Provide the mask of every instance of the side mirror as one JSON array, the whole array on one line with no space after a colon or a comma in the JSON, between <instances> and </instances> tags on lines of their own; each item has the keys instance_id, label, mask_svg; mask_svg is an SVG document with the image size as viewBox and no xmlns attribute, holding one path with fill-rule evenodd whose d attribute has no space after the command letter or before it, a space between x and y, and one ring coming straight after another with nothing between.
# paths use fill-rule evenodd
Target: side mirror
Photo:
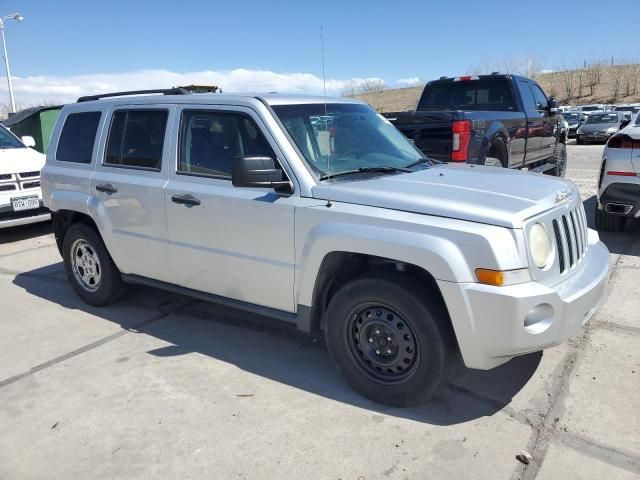
<instances>
[{"instance_id":1,"label":"side mirror","mask_svg":"<svg viewBox=\"0 0 640 480\"><path fill-rule=\"evenodd\" d=\"M283 180L283 173L280 169L276 169L273 158L262 156L238 156L233 159L232 174L232 183L234 187L252 187L273 188L277 191L291 191L291 183L287 180Z\"/></svg>"},{"instance_id":2,"label":"side mirror","mask_svg":"<svg viewBox=\"0 0 640 480\"><path fill-rule=\"evenodd\" d=\"M548 109L550 113L555 114L559 113L559 104L558 100L554 97L550 97L548 100Z\"/></svg>"},{"instance_id":3,"label":"side mirror","mask_svg":"<svg viewBox=\"0 0 640 480\"><path fill-rule=\"evenodd\" d=\"M36 145L35 139L31 136L22 136L21 139L24 145L31 148L35 147Z\"/></svg>"},{"instance_id":4,"label":"side mirror","mask_svg":"<svg viewBox=\"0 0 640 480\"><path fill-rule=\"evenodd\" d=\"M623 120L621 123L619 128L620 130L623 129L629 125L630 121L631 120Z\"/></svg>"}]
</instances>

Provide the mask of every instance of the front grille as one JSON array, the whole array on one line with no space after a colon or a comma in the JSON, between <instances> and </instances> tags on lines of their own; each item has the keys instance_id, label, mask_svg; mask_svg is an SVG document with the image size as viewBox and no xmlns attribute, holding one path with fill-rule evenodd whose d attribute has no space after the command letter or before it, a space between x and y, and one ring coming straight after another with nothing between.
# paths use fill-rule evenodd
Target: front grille
<instances>
[{"instance_id":1,"label":"front grille","mask_svg":"<svg viewBox=\"0 0 640 480\"><path fill-rule=\"evenodd\" d=\"M40 181L33 181L31 182L23 182L22 185L22 189L27 189L40 187Z\"/></svg>"},{"instance_id":2,"label":"front grille","mask_svg":"<svg viewBox=\"0 0 640 480\"><path fill-rule=\"evenodd\" d=\"M0 174L0 181L7 180L11 180L12 178L12 174Z\"/></svg>"},{"instance_id":3,"label":"front grille","mask_svg":"<svg viewBox=\"0 0 640 480\"><path fill-rule=\"evenodd\" d=\"M19 173L19 177L22 179L29 178L37 177L41 174L40 173L39 171L33 171L29 172Z\"/></svg>"},{"instance_id":4,"label":"front grille","mask_svg":"<svg viewBox=\"0 0 640 480\"><path fill-rule=\"evenodd\" d=\"M558 255L560 274L575 267L584 256L587 246L587 221L583 205L580 202L576 207L555 219L552 222Z\"/></svg>"},{"instance_id":5,"label":"front grille","mask_svg":"<svg viewBox=\"0 0 640 480\"><path fill-rule=\"evenodd\" d=\"M17 190L17 185L13 184L3 184L5 185L0 185L0 192L11 191Z\"/></svg>"}]
</instances>

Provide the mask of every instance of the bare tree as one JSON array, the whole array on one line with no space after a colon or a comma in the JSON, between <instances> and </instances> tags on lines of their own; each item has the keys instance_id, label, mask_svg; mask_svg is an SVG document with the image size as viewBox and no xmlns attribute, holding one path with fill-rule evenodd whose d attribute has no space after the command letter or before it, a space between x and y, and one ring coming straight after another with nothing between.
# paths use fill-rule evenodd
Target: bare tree
<instances>
[{"instance_id":1,"label":"bare tree","mask_svg":"<svg viewBox=\"0 0 640 480\"><path fill-rule=\"evenodd\" d=\"M386 86L383 80L374 78L372 79L357 80L353 79L345 82L342 89L342 96L350 97L367 93L372 93L379 92L385 89Z\"/></svg>"},{"instance_id":2,"label":"bare tree","mask_svg":"<svg viewBox=\"0 0 640 480\"><path fill-rule=\"evenodd\" d=\"M619 98L621 83L622 85L622 78L620 69L617 66L612 73L612 82L613 98L614 102L617 102Z\"/></svg>"}]
</instances>

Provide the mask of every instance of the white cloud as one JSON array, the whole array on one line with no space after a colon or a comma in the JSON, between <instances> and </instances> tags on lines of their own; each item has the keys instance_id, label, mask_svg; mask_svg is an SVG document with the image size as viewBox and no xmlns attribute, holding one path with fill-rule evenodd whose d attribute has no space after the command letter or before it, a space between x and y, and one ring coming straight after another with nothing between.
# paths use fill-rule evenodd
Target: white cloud
<instances>
[{"instance_id":1,"label":"white cloud","mask_svg":"<svg viewBox=\"0 0 640 480\"><path fill-rule=\"evenodd\" d=\"M80 96L107 92L159 88L194 84L219 85L225 93L238 92L280 92L310 94L321 94L323 90L323 79L311 73L280 73L263 70L234 69L229 71L206 71L179 73L166 70L146 70L122 73L63 76L42 76L12 77L14 94L18 107L22 107L48 103L64 103L73 102ZM339 95L347 82L362 82L368 79L354 78L350 79L327 79L326 86L328 95ZM6 77L0 77L0 104L8 102Z\"/></svg>"},{"instance_id":2,"label":"white cloud","mask_svg":"<svg viewBox=\"0 0 640 480\"><path fill-rule=\"evenodd\" d=\"M398 87L408 87L415 86L419 85L423 83L420 78L416 77L411 77L409 78L403 78L399 79L395 82Z\"/></svg>"}]
</instances>

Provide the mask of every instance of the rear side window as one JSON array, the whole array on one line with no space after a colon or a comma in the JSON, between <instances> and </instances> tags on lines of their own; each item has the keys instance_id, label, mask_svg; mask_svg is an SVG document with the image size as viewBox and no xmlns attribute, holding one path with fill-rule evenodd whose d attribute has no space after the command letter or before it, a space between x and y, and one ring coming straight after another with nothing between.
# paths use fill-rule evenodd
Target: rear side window
<instances>
[{"instance_id":1,"label":"rear side window","mask_svg":"<svg viewBox=\"0 0 640 480\"><path fill-rule=\"evenodd\" d=\"M509 111L516 110L509 82L504 79L479 79L481 80L435 82L426 86L418 106L418 110L428 111L447 110Z\"/></svg>"},{"instance_id":2,"label":"rear side window","mask_svg":"<svg viewBox=\"0 0 640 480\"><path fill-rule=\"evenodd\" d=\"M153 170L160 170L161 164L164 140L168 114L167 110L136 110L124 111L114 112L108 138L105 159L105 165L128 167Z\"/></svg>"},{"instance_id":3,"label":"rear side window","mask_svg":"<svg viewBox=\"0 0 640 480\"><path fill-rule=\"evenodd\" d=\"M257 125L252 119L242 114L199 110L183 111L180 138L179 172L227 178L231 178L233 160L235 156L267 156L275 160L275 154Z\"/></svg>"},{"instance_id":4,"label":"rear side window","mask_svg":"<svg viewBox=\"0 0 640 480\"><path fill-rule=\"evenodd\" d=\"M59 161L90 164L97 131L101 115L101 112L83 112L81 113L74 113L67 116L58 143L55 159Z\"/></svg>"}]
</instances>

